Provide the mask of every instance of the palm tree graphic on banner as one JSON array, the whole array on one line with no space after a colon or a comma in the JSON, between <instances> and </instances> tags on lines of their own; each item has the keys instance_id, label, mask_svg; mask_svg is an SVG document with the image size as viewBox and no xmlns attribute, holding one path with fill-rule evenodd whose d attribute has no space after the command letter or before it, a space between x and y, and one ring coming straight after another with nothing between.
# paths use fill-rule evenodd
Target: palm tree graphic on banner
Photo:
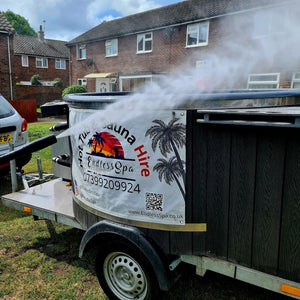
<instances>
[{"instance_id":1,"label":"palm tree graphic on banner","mask_svg":"<svg viewBox=\"0 0 300 300\"><path fill-rule=\"evenodd\" d=\"M152 148L155 153L157 146L158 146L162 155L167 158L167 153L172 153L176 154L168 160L162 158L158 159L158 163L154 166L153 170L158 172L158 176L160 181L164 178L165 182L170 185L172 181L176 182L184 198L185 198L185 187L180 184L179 178L182 177L185 186L186 177L184 167L185 162L181 160L178 149L185 146L186 134L186 128L184 124L180 123L175 123L180 119L174 118L167 124L160 120L153 120L152 122L156 124L152 126L146 131L145 136L149 136L152 140Z\"/></svg>"},{"instance_id":2,"label":"palm tree graphic on banner","mask_svg":"<svg viewBox=\"0 0 300 300\"><path fill-rule=\"evenodd\" d=\"M88 145L90 146L94 146L94 153L96 153L97 145L101 145L104 146L105 140L102 136L102 134L96 132L93 136L93 138L89 140Z\"/></svg>"}]
</instances>

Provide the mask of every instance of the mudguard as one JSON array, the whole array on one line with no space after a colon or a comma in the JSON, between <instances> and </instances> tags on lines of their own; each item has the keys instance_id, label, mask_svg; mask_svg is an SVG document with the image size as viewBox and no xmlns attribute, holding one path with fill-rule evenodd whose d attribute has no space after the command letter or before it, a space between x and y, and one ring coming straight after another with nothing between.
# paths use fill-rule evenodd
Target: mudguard
<instances>
[{"instance_id":1,"label":"mudguard","mask_svg":"<svg viewBox=\"0 0 300 300\"><path fill-rule=\"evenodd\" d=\"M135 245L148 259L151 264L154 271L160 287L164 291L168 291L170 287L170 282L167 270L160 256L153 246L146 238L144 234L138 228L112 222L110 221L104 220L95 224L88 229L85 233L81 241L79 249L79 257L82 257L86 249L90 248L98 242L105 238L106 239L110 237L115 239L122 238Z\"/></svg>"}]
</instances>

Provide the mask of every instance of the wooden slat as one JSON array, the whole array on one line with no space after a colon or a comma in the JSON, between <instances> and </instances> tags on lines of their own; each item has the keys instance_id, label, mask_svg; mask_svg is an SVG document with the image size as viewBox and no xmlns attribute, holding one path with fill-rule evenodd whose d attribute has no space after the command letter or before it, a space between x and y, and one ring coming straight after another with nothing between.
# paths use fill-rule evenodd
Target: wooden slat
<instances>
[{"instance_id":1,"label":"wooden slat","mask_svg":"<svg viewBox=\"0 0 300 300\"><path fill-rule=\"evenodd\" d=\"M215 256L222 258L227 258L228 223L229 188L230 168L230 151L231 137L228 129L220 130L221 126L212 126L212 128L209 132L208 137L208 151L207 198L207 228L206 251Z\"/></svg>"},{"instance_id":2,"label":"wooden slat","mask_svg":"<svg viewBox=\"0 0 300 300\"><path fill-rule=\"evenodd\" d=\"M284 171L285 149L286 141L284 131L276 130L260 130L257 144L257 165L255 203L254 217L253 238L253 254L252 263L253 267L261 271L276 275L278 265L279 245L280 227L281 205Z\"/></svg>"},{"instance_id":3,"label":"wooden slat","mask_svg":"<svg viewBox=\"0 0 300 300\"><path fill-rule=\"evenodd\" d=\"M255 183L256 149L256 134L254 133L252 128L240 128L236 130L232 129L231 163L230 182L230 198L229 221L228 254L228 260L247 266L251 266L251 254L253 215L254 189Z\"/></svg>"},{"instance_id":4,"label":"wooden slat","mask_svg":"<svg viewBox=\"0 0 300 300\"><path fill-rule=\"evenodd\" d=\"M300 282L300 136L299 131L294 130L289 138L287 147L286 168L284 191L283 199L281 233L281 242L279 262L279 276Z\"/></svg>"},{"instance_id":5,"label":"wooden slat","mask_svg":"<svg viewBox=\"0 0 300 300\"><path fill-rule=\"evenodd\" d=\"M193 154L194 162L192 167L193 187L193 222L198 223L206 223L207 219L206 215L207 199L207 137L207 126L205 125L196 124L195 127L196 127L193 134ZM205 251L205 247L206 233L193 233L193 254L203 254Z\"/></svg>"}]
</instances>

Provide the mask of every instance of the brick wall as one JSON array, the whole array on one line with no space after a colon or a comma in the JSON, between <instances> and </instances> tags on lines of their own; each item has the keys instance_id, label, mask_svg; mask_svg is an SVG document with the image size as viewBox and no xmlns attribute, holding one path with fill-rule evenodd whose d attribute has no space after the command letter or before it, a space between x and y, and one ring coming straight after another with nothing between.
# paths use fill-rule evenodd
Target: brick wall
<instances>
[{"instance_id":1,"label":"brick wall","mask_svg":"<svg viewBox=\"0 0 300 300\"><path fill-rule=\"evenodd\" d=\"M41 105L54 100L58 100L62 99L61 94L62 96L62 88L54 87L48 87L44 86L40 87L32 86L20 86L16 85L14 91L14 99L22 100L25 99L36 99L36 103L37 107L40 107Z\"/></svg>"},{"instance_id":2,"label":"brick wall","mask_svg":"<svg viewBox=\"0 0 300 300\"><path fill-rule=\"evenodd\" d=\"M15 55L13 60L14 64L14 78L16 83L23 81L30 81L31 77L36 74L40 75L41 79L47 81L53 81L53 79L58 78L62 79L64 86L65 87L69 86L69 62L70 61L66 60L66 69L62 70L63 69L55 69L55 59L51 58L48 58L48 68L36 68L36 57L28 57L28 61L29 67L22 67L21 55Z\"/></svg>"},{"instance_id":3,"label":"brick wall","mask_svg":"<svg viewBox=\"0 0 300 300\"><path fill-rule=\"evenodd\" d=\"M118 55L111 57L105 57L105 40L87 44L87 59L85 60L76 60L76 47L72 46L70 50L72 59L72 84L77 84L77 79L81 78L90 73L104 73L108 72L115 73L119 75L132 75L142 73L171 73L175 71L180 67L184 65L185 67L195 69L197 60L204 60L225 40L225 36L230 34L230 26L221 26L220 20L211 20L210 25L209 42L207 46L186 48L186 25L174 27L172 32L167 29L153 31L153 43L152 52L137 54L137 35L126 36L118 39ZM95 80L88 79L87 83L87 87L90 92L95 91ZM87 60L92 58L93 64L88 67Z\"/></svg>"},{"instance_id":4,"label":"brick wall","mask_svg":"<svg viewBox=\"0 0 300 300\"><path fill-rule=\"evenodd\" d=\"M186 47L186 37L187 25L175 26L172 34L166 29L153 31L153 51L149 53L137 54L137 34L129 36L118 38L118 56L105 57L105 40L86 44L87 50L87 60L76 60L76 46L71 46L72 70L72 84L76 84L78 78L82 78L89 73L102 73L111 72L119 75L131 75L150 72L157 73L171 73L183 66L188 69L196 69L196 61L206 60L213 61L213 56L218 57L211 68L215 68L216 72L210 79L214 88L247 88L248 73L286 73L280 83L280 87L290 87L293 72L300 69L299 60L294 60L292 65L287 66L288 57L284 49L271 57L270 53L261 44L269 39L254 39L253 30L253 12L212 19L209 23L209 40L207 46L199 47ZM95 80L88 79L87 84L88 91L95 92ZM87 64L88 59L93 61L92 65Z\"/></svg>"},{"instance_id":5,"label":"brick wall","mask_svg":"<svg viewBox=\"0 0 300 300\"><path fill-rule=\"evenodd\" d=\"M10 87L9 68L8 51L7 34L4 34L0 33L0 92L5 98L9 100L10 98ZM10 36L10 49L12 49L12 39ZM12 50L11 52L11 57L12 55Z\"/></svg>"}]
</instances>

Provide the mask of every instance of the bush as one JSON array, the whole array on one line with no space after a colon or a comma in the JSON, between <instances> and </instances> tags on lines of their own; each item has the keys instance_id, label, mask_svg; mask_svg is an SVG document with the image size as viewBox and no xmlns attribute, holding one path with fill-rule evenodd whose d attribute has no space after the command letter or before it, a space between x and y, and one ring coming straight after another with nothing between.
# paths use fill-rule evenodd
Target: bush
<instances>
[{"instance_id":1,"label":"bush","mask_svg":"<svg viewBox=\"0 0 300 300\"><path fill-rule=\"evenodd\" d=\"M87 92L87 89L81 85L74 85L70 86L64 89L62 93L62 98L64 98L64 96L68 94L83 93Z\"/></svg>"},{"instance_id":2,"label":"bush","mask_svg":"<svg viewBox=\"0 0 300 300\"><path fill-rule=\"evenodd\" d=\"M40 86L42 85L41 81L40 83L41 77L37 74L32 76L30 81L32 86Z\"/></svg>"},{"instance_id":3,"label":"bush","mask_svg":"<svg viewBox=\"0 0 300 300\"><path fill-rule=\"evenodd\" d=\"M63 86L63 82L60 78L56 78L53 80L54 82L53 86L55 87L59 87L62 88Z\"/></svg>"}]
</instances>

